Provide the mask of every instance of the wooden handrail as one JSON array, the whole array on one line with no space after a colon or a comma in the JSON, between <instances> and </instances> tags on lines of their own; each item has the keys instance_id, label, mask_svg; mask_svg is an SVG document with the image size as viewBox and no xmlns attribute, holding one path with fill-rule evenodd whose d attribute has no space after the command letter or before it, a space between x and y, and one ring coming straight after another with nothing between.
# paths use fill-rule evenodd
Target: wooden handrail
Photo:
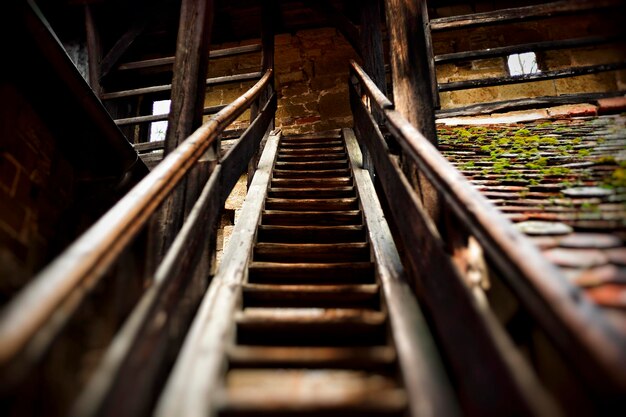
<instances>
[{"instance_id":1,"label":"wooden handrail","mask_svg":"<svg viewBox=\"0 0 626 417\"><path fill-rule=\"evenodd\" d=\"M385 123L402 148L434 185L451 208L453 212L479 241L488 256L531 311L545 313L551 316L542 318L544 323L552 323L549 332L563 343L582 341L582 346L571 346L584 353L584 357L597 359L597 363L614 382L626 387L626 349L623 345L623 339L608 325L595 305L584 296L579 288L571 284L554 265L550 263L530 241L526 238L483 196L469 182L428 140L398 112L389 106L389 101L377 94L375 85L355 61L351 61L352 76L357 79L372 102L383 111ZM585 367L589 364L578 364Z\"/></svg>"},{"instance_id":2,"label":"wooden handrail","mask_svg":"<svg viewBox=\"0 0 626 417\"><path fill-rule=\"evenodd\" d=\"M267 86L272 78L271 68L253 87L201 126L98 221L58 257L34 278L32 282L10 301L0 314L0 367L5 367L22 351L45 324L52 319L57 308L71 295L84 298L86 291L79 294L72 294L79 287L92 287L114 263L117 258L146 224L151 216L215 140L218 134L245 111Z\"/></svg>"}]
</instances>

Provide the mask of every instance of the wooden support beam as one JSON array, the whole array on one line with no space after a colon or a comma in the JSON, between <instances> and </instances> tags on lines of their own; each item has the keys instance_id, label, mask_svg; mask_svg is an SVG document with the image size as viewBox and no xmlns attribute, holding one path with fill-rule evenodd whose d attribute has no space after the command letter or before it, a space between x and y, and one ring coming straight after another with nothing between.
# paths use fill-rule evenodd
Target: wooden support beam
<instances>
[{"instance_id":1,"label":"wooden support beam","mask_svg":"<svg viewBox=\"0 0 626 417\"><path fill-rule=\"evenodd\" d=\"M151 94L169 91L173 89L171 84L166 85L147 87L102 94L101 99L106 100L128 97L146 94ZM209 78L205 80L206 86L230 83L231 82L236 82L254 80L259 80L264 73L258 72L253 72L251 73L239 74L228 76Z\"/></svg>"},{"instance_id":2,"label":"wooden support beam","mask_svg":"<svg viewBox=\"0 0 626 417\"><path fill-rule=\"evenodd\" d=\"M100 75L101 79L107 76L110 72L118 63L120 59L151 22L161 17L167 13L166 7L170 0L158 0L149 4L151 6L146 10L136 11L135 16L135 20L131 26L117 41L102 59Z\"/></svg>"},{"instance_id":3,"label":"wooden support beam","mask_svg":"<svg viewBox=\"0 0 626 417\"><path fill-rule=\"evenodd\" d=\"M206 76L208 69L210 38L214 11L214 0L182 0L172 85L171 103L165 142L164 156L170 154L202 124L202 112L206 90ZM165 253L178 231L186 214L190 209L202 182L202 173L196 170L187 177L182 187L175 192L162 209L162 226L161 253Z\"/></svg>"},{"instance_id":4,"label":"wooden support beam","mask_svg":"<svg viewBox=\"0 0 626 417\"><path fill-rule=\"evenodd\" d=\"M365 70L381 92L386 95L387 93L387 88L385 68L385 59L382 38L380 6L378 0L365 0L361 6L361 16L360 16L362 55ZM374 169L368 149L364 147L361 150L363 156L365 169L369 170L371 175L374 175ZM374 117L378 123L382 123L382 114L374 110Z\"/></svg>"},{"instance_id":5,"label":"wooden support beam","mask_svg":"<svg viewBox=\"0 0 626 417\"><path fill-rule=\"evenodd\" d=\"M439 55L435 56L433 61L437 64L451 63L470 60L486 59L496 57L501 57L518 53L552 50L575 48L605 44L620 41L620 36L594 36L592 37L585 37L579 38L540 42L512 45L481 50L466 51Z\"/></svg>"},{"instance_id":6,"label":"wooden support beam","mask_svg":"<svg viewBox=\"0 0 626 417\"><path fill-rule=\"evenodd\" d=\"M554 105L586 103L593 102L599 99L626 95L626 89L620 91L616 91L600 93L592 93L570 94L558 96L549 96L508 100L486 103L475 104L461 107L442 110L437 112L437 117L441 118L461 116L466 116L503 111L522 110L540 107L545 107Z\"/></svg>"},{"instance_id":7,"label":"wooden support beam","mask_svg":"<svg viewBox=\"0 0 626 417\"><path fill-rule=\"evenodd\" d=\"M521 21L546 17L583 12L591 10L620 6L623 6L623 0L569 0L567 1L559 1L538 5L527 6L515 8L502 9L488 12L442 18L435 19L431 20L431 31L438 31L480 26L488 24L499 24L508 22Z\"/></svg>"},{"instance_id":8,"label":"wooden support beam","mask_svg":"<svg viewBox=\"0 0 626 417\"><path fill-rule=\"evenodd\" d=\"M100 66L102 56L101 43L97 26L95 22L93 9L91 5L87 4L84 7L86 36L88 55L89 83L92 89L97 96L100 96L101 92L100 79Z\"/></svg>"},{"instance_id":9,"label":"wooden support beam","mask_svg":"<svg viewBox=\"0 0 626 417\"><path fill-rule=\"evenodd\" d=\"M530 74L525 74L517 76L499 77L492 77L488 78L454 82L439 84L439 91L443 92L503 85L516 84L536 81L578 76L618 70L626 68L626 62L617 62L615 63L594 65L548 71Z\"/></svg>"},{"instance_id":10,"label":"wooden support beam","mask_svg":"<svg viewBox=\"0 0 626 417\"><path fill-rule=\"evenodd\" d=\"M362 49L360 41L360 35L359 30L344 14L339 11L327 0L305 0L305 3L314 10L322 14L328 18L333 25L337 28L350 44L360 57L362 55Z\"/></svg>"},{"instance_id":11,"label":"wooden support beam","mask_svg":"<svg viewBox=\"0 0 626 417\"><path fill-rule=\"evenodd\" d=\"M133 125L149 123L168 120L169 113L165 114L155 115L138 116L129 118L120 119L116 119L115 122L118 126ZM220 111L226 107L226 105L219 105L208 107L203 109L203 115L214 114Z\"/></svg>"},{"instance_id":12,"label":"wooden support beam","mask_svg":"<svg viewBox=\"0 0 626 417\"><path fill-rule=\"evenodd\" d=\"M168 57L144 60L125 63L118 66L118 70L122 71L127 70L132 70L157 67L162 66L169 66L173 65L175 57L173 56ZM261 51L261 44L256 44L254 45L247 45L209 51L209 58L212 59L224 57L229 57L244 54L257 52Z\"/></svg>"},{"instance_id":13,"label":"wooden support beam","mask_svg":"<svg viewBox=\"0 0 626 417\"><path fill-rule=\"evenodd\" d=\"M390 40L391 61L394 103L397 110L432 143L437 146L437 139L434 116L433 99L433 91L431 86L428 49L425 36L424 25L426 17L423 13L425 0L414 1L408 0L386 0L386 17ZM426 210L435 220L439 214L439 204L437 194L423 174L419 174L418 181L414 186L418 186ZM408 169L412 169L407 161Z\"/></svg>"},{"instance_id":14,"label":"wooden support beam","mask_svg":"<svg viewBox=\"0 0 626 417\"><path fill-rule=\"evenodd\" d=\"M361 37L363 65L364 69L382 93L387 95L387 89L385 71L385 58L383 48L381 24L381 17L379 3L377 0L365 0L361 6Z\"/></svg>"}]
</instances>

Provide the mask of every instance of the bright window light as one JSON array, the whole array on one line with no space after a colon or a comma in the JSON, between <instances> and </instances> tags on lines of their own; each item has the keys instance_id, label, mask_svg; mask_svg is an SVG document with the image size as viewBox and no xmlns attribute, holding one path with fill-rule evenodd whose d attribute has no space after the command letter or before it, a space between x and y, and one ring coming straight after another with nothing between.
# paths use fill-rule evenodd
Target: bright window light
<instances>
[{"instance_id":1,"label":"bright window light","mask_svg":"<svg viewBox=\"0 0 626 417\"><path fill-rule=\"evenodd\" d=\"M167 128L168 122L166 121L160 121L151 123L150 142L164 140ZM171 100L162 100L153 102L152 114L154 115L169 114L170 108Z\"/></svg>"},{"instance_id":2,"label":"bright window light","mask_svg":"<svg viewBox=\"0 0 626 417\"><path fill-rule=\"evenodd\" d=\"M526 52L528 53L514 54L508 56L507 61L510 76L516 76L528 74L539 73L540 71L537 64L536 54L533 52Z\"/></svg>"}]
</instances>

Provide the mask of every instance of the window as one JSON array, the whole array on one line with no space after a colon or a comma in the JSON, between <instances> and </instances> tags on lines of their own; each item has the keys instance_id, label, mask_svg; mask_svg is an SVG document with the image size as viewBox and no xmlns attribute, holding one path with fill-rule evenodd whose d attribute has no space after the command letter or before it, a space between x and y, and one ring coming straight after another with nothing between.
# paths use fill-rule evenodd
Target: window
<instances>
[{"instance_id":1,"label":"window","mask_svg":"<svg viewBox=\"0 0 626 417\"><path fill-rule=\"evenodd\" d=\"M150 142L164 140L167 128L167 121L160 121L151 123ZM152 113L154 115L160 115L169 113L170 109L171 100L161 100L153 102Z\"/></svg>"},{"instance_id":2,"label":"window","mask_svg":"<svg viewBox=\"0 0 626 417\"><path fill-rule=\"evenodd\" d=\"M536 54L533 52L527 52L525 53L508 55L507 62L509 73L512 76L516 76L530 74L539 73L540 71L538 67Z\"/></svg>"}]
</instances>

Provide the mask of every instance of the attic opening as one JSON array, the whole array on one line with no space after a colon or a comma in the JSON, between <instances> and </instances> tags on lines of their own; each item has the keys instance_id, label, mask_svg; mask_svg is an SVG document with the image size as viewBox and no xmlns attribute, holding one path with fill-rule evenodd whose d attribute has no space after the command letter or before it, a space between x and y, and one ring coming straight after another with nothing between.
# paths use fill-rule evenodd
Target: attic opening
<instances>
[{"instance_id":1,"label":"attic opening","mask_svg":"<svg viewBox=\"0 0 626 417\"><path fill-rule=\"evenodd\" d=\"M149 141L151 142L165 140L165 138L168 122L166 121L159 121L151 123L150 132L150 136ZM159 100L153 102L152 111L152 115L159 115L168 114L170 110L171 100Z\"/></svg>"},{"instance_id":2,"label":"attic opening","mask_svg":"<svg viewBox=\"0 0 626 417\"><path fill-rule=\"evenodd\" d=\"M525 52L527 53L513 54L507 56L507 66L510 76L518 76L522 75L533 74L541 72L538 66L536 53L532 52Z\"/></svg>"}]
</instances>

